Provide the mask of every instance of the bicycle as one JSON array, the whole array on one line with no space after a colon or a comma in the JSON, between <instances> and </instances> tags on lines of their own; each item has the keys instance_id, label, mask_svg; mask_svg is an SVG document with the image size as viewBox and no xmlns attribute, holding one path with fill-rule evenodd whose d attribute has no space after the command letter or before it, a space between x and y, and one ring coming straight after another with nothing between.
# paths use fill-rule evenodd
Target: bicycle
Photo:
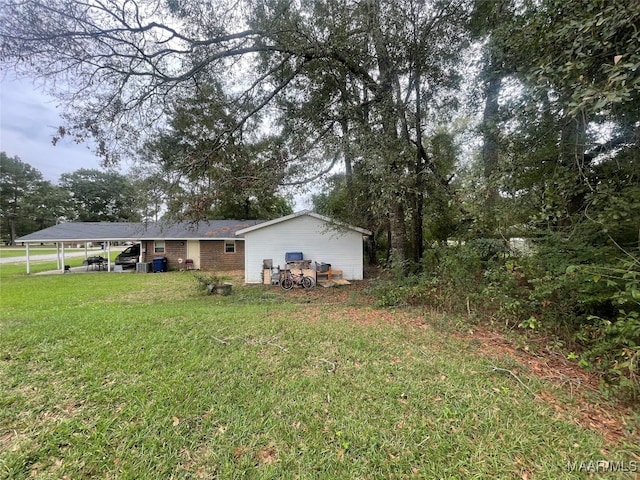
<instances>
[{"instance_id":1,"label":"bicycle","mask_svg":"<svg viewBox=\"0 0 640 480\"><path fill-rule=\"evenodd\" d=\"M309 276L305 276L303 271L301 269L299 274L293 273L289 270L287 270L284 277L280 283L282 289L286 290L290 290L296 285L300 286L306 289L314 288L315 284L315 280Z\"/></svg>"}]
</instances>

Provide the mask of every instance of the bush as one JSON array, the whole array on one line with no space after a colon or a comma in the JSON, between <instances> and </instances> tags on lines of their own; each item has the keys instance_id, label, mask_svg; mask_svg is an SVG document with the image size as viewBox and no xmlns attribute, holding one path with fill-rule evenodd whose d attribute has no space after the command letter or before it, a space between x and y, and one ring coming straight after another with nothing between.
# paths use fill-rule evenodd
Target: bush
<instances>
[{"instance_id":1,"label":"bush","mask_svg":"<svg viewBox=\"0 0 640 480\"><path fill-rule=\"evenodd\" d=\"M496 276L504 276L502 283L511 275L506 271L504 254L506 250L501 242L491 239L482 239L478 241L460 245L435 244L425 253L425 272L419 275L404 277L397 275L390 281L379 282L368 290L378 299L378 306L424 305L435 309L456 312L467 312L468 302L479 305L484 309L488 309L491 305L498 306L497 301L489 300L491 287L496 293L500 290L496 285Z\"/></svg>"},{"instance_id":2,"label":"bush","mask_svg":"<svg viewBox=\"0 0 640 480\"><path fill-rule=\"evenodd\" d=\"M425 272L419 275L400 277L373 285L369 291L377 297L379 306L419 305L454 313L477 313L487 323L500 322L506 326L541 331L560 339L566 349L581 351L581 363L599 369L606 381L620 392L636 397L640 394L640 274L637 270L638 261L631 259L621 262L616 249L550 236L538 241L534 253L518 258L510 257L502 242L491 239L480 239L456 246L440 244L432 246L425 255Z\"/></svg>"},{"instance_id":3,"label":"bush","mask_svg":"<svg viewBox=\"0 0 640 480\"><path fill-rule=\"evenodd\" d=\"M412 305L427 305L432 304L432 300L429 296L433 293L431 286L425 284L423 276L409 276L411 277L401 278L394 280L381 280L372 284L367 290L367 293L372 294L377 300L376 305L379 307L392 307Z\"/></svg>"},{"instance_id":4,"label":"bush","mask_svg":"<svg viewBox=\"0 0 640 480\"><path fill-rule=\"evenodd\" d=\"M207 290L211 293L211 286L215 286L222 285L229 278L215 273L206 273L196 272L192 274L195 282L197 290Z\"/></svg>"}]
</instances>

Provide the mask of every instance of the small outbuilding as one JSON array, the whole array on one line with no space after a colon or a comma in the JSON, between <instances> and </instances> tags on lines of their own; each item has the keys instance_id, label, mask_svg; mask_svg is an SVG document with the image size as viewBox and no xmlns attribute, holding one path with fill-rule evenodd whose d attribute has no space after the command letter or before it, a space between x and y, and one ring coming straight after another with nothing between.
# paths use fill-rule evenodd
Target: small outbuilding
<instances>
[{"instance_id":1,"label":"small outbuilding","mask_svg":"<svg viewBox=\"0 0 640 480\"><path fill-rule=\"evenodd\" d=\"M265 260L275 267L280 266L284 269L288 260L287 255L293 253L302 254L302 260L310 262L312 269L319 265L330 265L334 269L341 271L342 278L349 280L363 280L364 262L364 237L371 235L371 231L342 223L322 215L305 210L284 217L239 229L236 234L244 237L245 275L245 283L263 283Z\"/></svg>"}]
</instances>

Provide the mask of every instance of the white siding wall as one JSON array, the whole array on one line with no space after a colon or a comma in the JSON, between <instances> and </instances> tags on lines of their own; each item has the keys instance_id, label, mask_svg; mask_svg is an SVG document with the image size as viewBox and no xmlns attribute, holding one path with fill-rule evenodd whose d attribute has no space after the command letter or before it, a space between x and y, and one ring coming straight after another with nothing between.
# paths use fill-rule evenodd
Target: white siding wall
<instances>
[{"instance_id":1,"label":"white siding wall","mask_svg":"<svg viewBox=\"0 0 640 480\"><path fill-rule=\"evenodd\" d=\"M332 268L342 270L344 278L350 280L361 280L363 276L363 239L362 234L353 230L335 230L328 224L319 219L304 215L286 221L249 232L244 235L245 241L245 283L260 283L262 270L263 259L272 259L274 267L279 265L284 269L286 252L302 252L305 260L309 260L331 264Z\"/></svg>"}]
</instances>

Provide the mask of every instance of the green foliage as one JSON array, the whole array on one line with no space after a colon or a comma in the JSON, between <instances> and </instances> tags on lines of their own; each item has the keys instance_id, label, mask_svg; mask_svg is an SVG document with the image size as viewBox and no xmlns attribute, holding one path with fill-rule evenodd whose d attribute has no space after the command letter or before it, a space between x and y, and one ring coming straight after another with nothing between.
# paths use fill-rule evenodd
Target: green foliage
<instances>
[{"instance_id":1,"label":"green foliage","mask_svg":"<svg viewBox=\"0 0 640 480\"><path fill-rule=\"evenodd\" d=\"M436 303L437 285L436 281L430 284L423 277L417 276L411 276L400 280L375 282L367 288L367 292L376 298L376 305L380 307L394 307L412 305L432 305Z\"/></svg>"},{"instance_id":2,"label":"green foliage","mask_svg":"<svg viewBox=\"0 0 640 480\"><path fill-rule=\"evenodd\" d=\"M207 290L210 294L213 287L223 285L225 281L229 280L231 278L229 276L221 275L217 273L213 273L209 272L205 273L201 272L194 272L192 275L196 288L198 291Z\"/></svg>"},{"instance_id":3,"label":"green foliage","mask_svg":"<svg viewBox=\"0 0 640 480\"><path fill-rule=\"evenodd\" d=\"M76 216L74 219L80 221L137 221L141 218L135 208L136 202L133 186L127 177L114 171L104 171L93 169L80 169L74 172L63 174L60 179L61 186L70 192L72 205Z\"/></svg>"},{"instance_id":4,"label":"green foliage","mask_svg":"<svg viewBox=\"0 0 640 480\"><path fill-rule=\"evenodd\" d=\"M638 320L640 309L638 286L638 273L632 269L636 261L621 261L617 247L596 245L577 240L567 241L558 236L551 236L537 243L535 254L517 260L521 274L526 280L525 298L520 300L523 307L522 313L535 318L536 327L565 339L569 339L582 350L582 361L602 372L608 382L621 388L621 392L637 397L640 392L640 381L637 359L637 348L640 343Z\"/></svg>"},{"instance_id":5,"label":"green foliage","mask_svg":"<svg viewBox=\"0 0 640 480\"><path fill-rule=\"evenodd\" d=\"M605 372L610 383L619 386L636 398L640 397L640 312L636 310L630 312L620 309L616 318L612 320L606 320L596 316L588 316L587 321L583 324L578 336L588 347L585 353L585 357L595 363L599 369Z\"/></svg>"},{"instance_id":6,"label":"green foliage","mask_svg":"<svg viewBox=\"0 0 640 480\"><path fill-rule=\"evenodd\" d=\"M291 203L279 193L278 188L285 174L285 155L276 138L269 136L249 138L245 130L247 126L240 120L242 111L228 108L229 99L220 86L213 80L201 86L192 98L184 98L176 102L169 117L169 128L145 145L143 152L148 161L156 166L162 177L175 178L173 182L156 185L155 189L164 194L168 209L167 215L173 217L231 219L272 219L292 213Z\"/></svg>"},{"instance_id":7,"label":"green foliage","mask_svg":"<svg viewBox=\"0 0 640 480\"><path fill-rule=\"evenodd\" d=\"M640 393L639 347L640 343L640 275L632 258L621 263L617 248L594 245L575 239L568 241L559 234L538 239L533 250L529 255L509 256L502 242L494 239L481 239L457 245L437 245L428 250L425 259L427 273L410 277L399 277L372 285L371 292L381 306L423 305L435 310L471 315L471 320L549 334L563 341L564 349L580 350L580 363L603 373L603 379L620 394L637 398Z\"/></svg>"},{"instance_id":8,"label":"green foliage","mask_svg":"<svg viewBox=\"0 0 640 480\"><path fill-rule=\"evenodd\" d=\"M42 183L42 174L30 165L25 163L17 157L10 158L5 152L0 152L0 213L2 236L2 240L12 244L16 237L30 232L31 226L27 220L29 216L29 203L35 199L38 188Z\"/></svg>"},{"instance_id":9,"label":"green foliage","mask_svg":"<svg viewBox=\"0 0 640 480\"><path fill-rule=\"evenodd\" d=\"M72 205L70 192L59 185L55 185L48 181L44 181L39 183L33 195L29 197L26 203L26 214L22 219L27 219L32 223L29 230L29 233L36 230L42 229L55 224L62 219L74 218L75 216Z\"/></svg>"},{"instance_id":10,"label":"green foliage","mask_svg":"<svg viewBox=\"0 0 640 480\"><path fill-rule=\"evenodd\" d=\"M61 219L72 217L69 192L60 187L42 179L42 174L35 168L16 157L10 158L5 152L0 152L0 231L2 231L2 241L11 243L18 237L55 224Z\"/></svg>"},{"instance_id":11,"label":"green foliage","mask_svg":"<svg viewBox=\"0 0 640 480\"><path fill-rule=\"evenodd\" d=\"M488 238L476 238L465 243L464 247L461 249L463 258L468 257L470 261L477 259L484 263L494 260L499 260L501 256L507 253L507 248L505 245L504 240Z\"/></svg>"},{"instance_id":12,"label":"green foliage","mask_svg":"<svg viewBox=\"0 0 640 480\"><path fill-rule=\"evenodd\" d=\"M153 222L160 220L162 212L171 206L173 197L178 197L183 193L179 186L174 185L167 177L166 172L148 165L145 170L144 174L137 172L136 176L132 183L134 191L134 198L136 209L140 211L142 221Z\"/></svg>"},{"instance_id":13,"label":"green foliage","mask_svg":"<svg viewBox=\"0 0 640 480\"><path fill-rule=\"evenodd\" d=\"M425 305L434 309L459 313L468 312L468 305L477 301L494 303L489 291L498 282L490 277L503 268L503 260L499 253L505 249L501 242L491 239L479 239L478 241L458 245L434 244L426 251L425 262L425 273L406 277L394 276L392 280L382 282L371 287L371 291L380 306Z\"/></svg>"},{"instance_id":14,"label":"green foliage","mask_svg":"<svg viewBox=\"0 0 640 480\"><path fill-rule=\"evenodd\" d=\"M475 34L486 39L483 81L500 79L502 86L500 101L491 115L493 139L499 147L499 161L490 178L474 164L462 178L470 239L488 231L494 234L525 236L536 241L533 253L509 260L504 270L498 262L481 263L482 274L465 294L476 291L493 311L491 317L504 317L506 322L530 330L552 333L580 353L581 362L605 373L608 379L633 395L638 395L636 316L640 309L637 284L640 201L638 132L640 89L638 45L640 6L636 1L592 2L547 0L515 6L512 2L477 2L472 26ZM500 192L489 212L485 205L492 191Z\"/></svg>"},{"instance_id":15,"label":"green foliage","mask_svg":"<svg viewBox=\"0 0 640 480\"><path fill-rule=\"evenodd\" d=\"M570 106L574 112L588 111L613 113L616 109L628 110L634 102L637 106L640 90L640 79L637 74L640 63L640 55L637 46L640 42L640 33L637 26L640 22L640 7L638 3L624 0L613 0L605 2L566 2L558 0L547 0L541 3L531 27L540 36L537 43L542 61L532 73L540 84L547 83L560 90L571 92Z\"/></svg>"}]
</instances>

